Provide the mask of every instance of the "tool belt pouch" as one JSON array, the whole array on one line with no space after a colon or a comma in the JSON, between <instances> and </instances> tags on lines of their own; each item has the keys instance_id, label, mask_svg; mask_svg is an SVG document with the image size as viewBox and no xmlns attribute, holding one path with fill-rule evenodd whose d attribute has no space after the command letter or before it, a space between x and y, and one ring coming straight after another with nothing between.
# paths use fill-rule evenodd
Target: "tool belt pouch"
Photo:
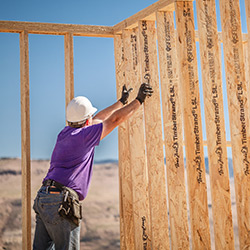
<instances>
[{"instance_id":1,"label":"tool belt pouch","mask_svg":"<svg viewBox=\"0 0 250 250\"><path fill-rule=\"evenodd\" d=\"M77 194L72 190L68 188L65 188L64 193L63 199L62 203L59 208L58 211L60 215L61 216L71 221L76 225L79 226L80 222L82 218L82 207L79 201Z\"/></svg>"}]
</instances>

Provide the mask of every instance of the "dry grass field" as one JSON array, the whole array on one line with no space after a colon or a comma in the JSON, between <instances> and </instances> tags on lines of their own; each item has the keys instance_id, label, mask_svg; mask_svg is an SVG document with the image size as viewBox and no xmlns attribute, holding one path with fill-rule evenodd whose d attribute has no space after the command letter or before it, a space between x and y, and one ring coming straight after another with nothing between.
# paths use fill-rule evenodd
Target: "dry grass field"
<instances>
[{"instance_id":1,"label":"dry grass field","mask_svg":"<svg viewBox=\"0 0 250 250\"><path fill-rule=\"evenodd\" d=\"M89 193L83 204L83 219L81 227L81 249L88 250L103 250L107 249L111 250L120 249L119 228L119 194L118 171L118 165L115 163L101 163L94 165L94 171ZM21 223L22 219L21 212L21 164L20 159L1 159L0 164L0 249L17 250L21 250ZM31 162L32 174L32 203L37 191L39 188L49 166L49 161L43 160L36 160ZM235 234L235 249L239 249L238 234L236 223L236 214L235 197L233 185L233 179L231 179L231 187L233 215ZM209 212L211 229L211 235L213 235L211 203L209 179L209 175L207 175ZM32 210L32 238L33 238L35 223L35 216ZM212 246L214 250L213 236L212 237Z\"/></svg>"},{"instance_id":2,"label":"dry grass field","mask_svg":"<svg viewBox=\"0 0 250 250\"><path fill-rule=\"evenodd\" d=\"M81 227L81 249L92 250L98 250L105 249L114 250L120 248L119 229L119 195L118 172L118 166L114 163L106 163L104 164L94 164L94 170L93 177L88 196L83 203L83 219ZM21 223L22 219L21 212L21 163L19 159L2 159L0 162L0 223L0 249L17 250L21 250ZM49 161L32 161L31 165L32 171L32 203L40 186L49 166ZM35 223L35 215L32 210L32 238L33 238Z\"/></svg>"}]
</instances>

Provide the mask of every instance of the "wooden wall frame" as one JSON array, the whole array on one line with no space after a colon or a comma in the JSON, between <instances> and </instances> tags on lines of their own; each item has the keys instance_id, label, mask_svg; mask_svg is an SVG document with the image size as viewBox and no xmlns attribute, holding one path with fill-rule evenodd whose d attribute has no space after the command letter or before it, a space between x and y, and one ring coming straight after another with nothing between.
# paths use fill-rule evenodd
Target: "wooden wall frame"
<instances>
[{"instance_id":1,"label":"wooden wall frame","mask_svg":"<svg viewBox=\"0 0 250 250\"><path fill-rule=\"evenodd\" d=\"M126 84L136 89L145 81L154 87L154 97L146 101L131 119L119 126L118 132L119 148L120 225L120 249L189 249L190 245L195 249L211 249L209 219L213 219L215 245L216 249L233 249L238 240L240 244L240 249L248 249L250 245L250 136L249 117L250 111L249 98L250 86L249 63L250 53L249 44L250 32L242 35L238 0L220 0L220 8L222 24L222 32L217 31L215 7L215 0L196 0L197 12L198 30L194 30L193 0L159 0L150 6L114 26L102 26L6 21L0 21L0 32L19 33L20 41L21 131L22 167L22 250L31 250L31 182L30 159L29 50L29 34L60 35L64 36L65 67L65 106L74 96L74 54L73 41L75 36L114 38L114 45L117 91L119 97L123 85ZM232 147L239 234L239 240L234 237L227 157L227 147ZM226 141L225 132L220 52L220 44L223 43L225 62L231 137L231 141ZM204 146L208 147L213 218L209 218L208 211L204 156L203 152ZM203 141L201 119L200 96L197 67L201 67L207 132L207 141ZM250 1L245 0L248 30L250 26ZM201 65L197 65L196 42L200 43ZM174 11L176 18L176 31L174 27ZM136 95L135 91L130 96L131 101ZM184 159L184 148L186 157L186 169ZM166 161L164 165L164 146ZM191 216L188 220L188 210Z\"/></svg>"}]
</instances>

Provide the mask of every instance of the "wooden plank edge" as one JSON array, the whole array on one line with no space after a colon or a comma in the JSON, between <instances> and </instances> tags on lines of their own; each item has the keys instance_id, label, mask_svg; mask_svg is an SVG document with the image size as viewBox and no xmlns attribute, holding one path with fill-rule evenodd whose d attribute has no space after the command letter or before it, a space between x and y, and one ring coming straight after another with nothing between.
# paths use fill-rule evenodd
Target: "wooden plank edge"
<instances>
[{"instance_id":1,"label":"wooden plank edge","mask_svg":"<svg viewBox=\"0 0 250 250\"><path fill-rule=\"evenodd\" d=\"M22 236L22 250L31 250L31 173L30 150L30 102L29 71L29 56L28 33L24 31L20 33L20 37L19 41L20 47L20 85L21 117L21 158L22 180Z\"/></svg>"},{"instance_id":2,"label":"wooden plank edge","mask_svg":"<svg viewBox=\"0 0 250 250\"><path fill-rule=\"evenodd\" d=\"M113 38L117 34L121 34L122 30L117 31L116 26L103 26L87 25L65 24L43 23L30 22L14 21L0 21L0 32L5 33L20 33L25 30L30 34L36 34L59 35L65 35L70 32L74 36L99 37L109 38ZM130 25L126 24L127 19L123 21L125 25L122 29L130 29L138 27L138 21ZM142 19L145 20L156 20L155 12ZM247 43L248 39L248 34L244 32L243 37L243 43ZM222 36L221 32L218 32L218 37L220 42L222 42ZM173 11L171 8L175 5L171 4L173 5L167 7L167 11ZM196 29L196 41L199 41L198 35L198 31ZM163 8L158 11L165 11Z\"/></svg>"},{"instance_id":3,"label":"wooden plank edge","mask_svg":"<svg viewBox=\"0 0 250 250\"><path fill-rule=\"evenodd\" d=\"M12 21L0 21L0 32L19 33L20 33L25 30L26 31L30 34L37 34L60 35L64 35L68 33L72 33L74 37L75 36L79 36L102 37L112 37L114 36L113 27L111 26L103 26L89 25L67 24L45 23L34 22Z\"/></svg>"},{"instance_id":4,"label":"wooden plank edge","mask_svg":"<svg viewBox=\"0 0 250 250\"><path fill-rule=\"evenodd\" d=\"M64 54L65 74L65 107L66 109L68 104L74 97L74 58L73 39L74 39L72 34L69 33L64 36Z\"/></svg>"}]
</instances>

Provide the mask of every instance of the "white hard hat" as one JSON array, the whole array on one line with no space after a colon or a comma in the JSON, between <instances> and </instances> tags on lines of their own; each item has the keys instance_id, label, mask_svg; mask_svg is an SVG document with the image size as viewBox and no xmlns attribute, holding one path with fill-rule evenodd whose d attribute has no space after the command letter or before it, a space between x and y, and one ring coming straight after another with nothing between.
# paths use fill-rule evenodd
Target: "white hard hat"
<instances>
[{"instance_id":1,"label":"white hard hat","mask_svg":"<svg viewBox=\"0 0 250 250\"><path fill-rule=\"evenodd\" d=\"M95 107L93 107L91 103L86 97L82 96L78 96L78 97L73 98L69 103L66 110L66 120L73 123L76 122L80 122L84 121L94 114L97 110Z\"/></svg>"}]
</instances>

